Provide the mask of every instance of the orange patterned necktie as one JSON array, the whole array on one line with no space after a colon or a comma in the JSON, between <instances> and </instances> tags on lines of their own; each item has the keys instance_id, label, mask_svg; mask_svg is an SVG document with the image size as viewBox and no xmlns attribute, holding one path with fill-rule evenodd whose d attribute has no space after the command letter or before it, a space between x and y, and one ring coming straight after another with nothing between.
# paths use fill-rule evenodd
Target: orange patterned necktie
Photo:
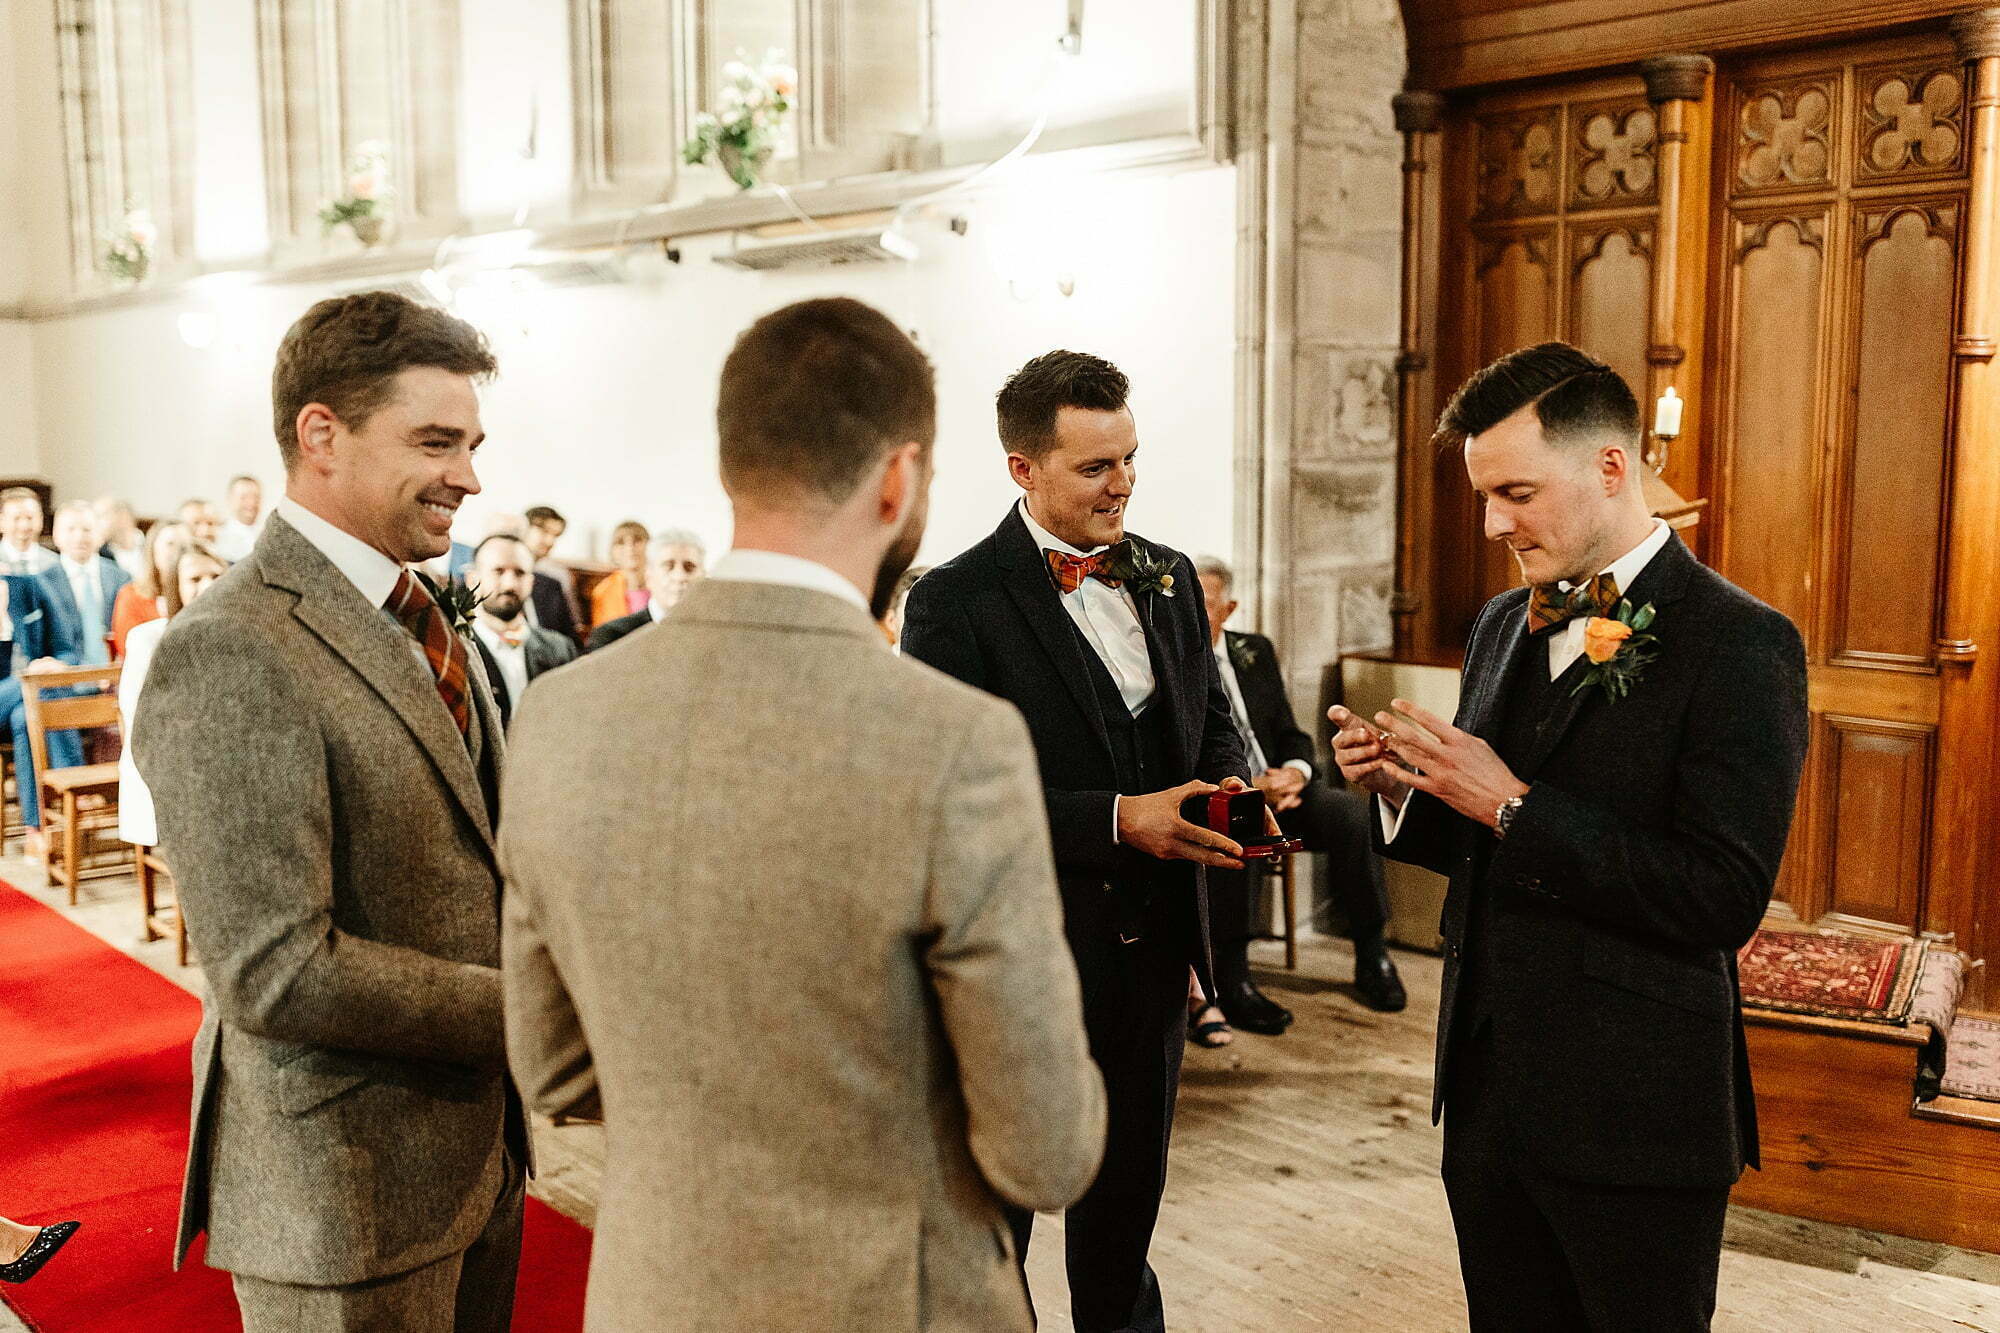
<instances>
[{"instance_id":1,"label":"orange patterned necktie","mask_svg":"<svg viewBox=\"0 0 2000 1333\"><path fill-rule=\"evenodd\" d=\"M1112 547L1091 556L1074 556L1053 549L1045 550L1048 566L1060 593L1066 596L1080 588L1085 578L1095 578L1113 588L1121 586L1123 579L1103 572L1118 547Z\"/></svg>"},{"instance_id":2,"label":"orange patterned necktie","mask_svg":"<svg viewBox=\"0 0 2000 1333\"><path fill-rule=\"evenodd\" d=\"M462 735L468 733L470 714L467 648L433 597L414 574L406 567L401 573L385 607L419 643L436 681L438 692Z\"/></svg>"},{"instance_id":3,"label":"orange patterned necktie","mask_svg":"<svg viewBox=\"0 0 2000 1333\"><path fill-rule=\"evenodd\" d=\"M1528 603L1528 627L1530 634L1539 634L1563 625L1582 615L1608 616L1618 603L1621 594L1615 577L1608 573L1603 573L1566 591L1556 584L1534 585Z\"/></svg>"}]
</instances>

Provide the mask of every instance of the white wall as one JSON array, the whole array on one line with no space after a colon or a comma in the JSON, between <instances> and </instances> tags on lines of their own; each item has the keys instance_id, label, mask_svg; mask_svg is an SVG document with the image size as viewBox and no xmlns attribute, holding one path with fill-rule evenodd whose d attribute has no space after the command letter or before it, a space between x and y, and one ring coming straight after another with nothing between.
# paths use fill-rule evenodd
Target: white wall
<instances>
[{"instance_id":1,"label":"white wall","mask_svg":"<svg viewBox=\"0 0 2000 1333\"><path fill-rule=\"evenodd\" d=\"M851 294L879 305L916 333L939 367L942 430L926 562L949 556L991 530L1014 495L993 431L991 395L1026 358L1060 345L1107 355L1132 375L1143 471L1131 518L1135 530L1194 552L1231 549L1234 169L1205 168L1174 175L1107 177L983 196L963 207L972 224L965 238L925 224L917 263L778 275L749 275L710 262L722 239L685 243L683 265L666 269L657 284L545 291L519 296L465 295L462 310L494 338L503 372L484 402L489 441L480 458L486 493L466 505L463 530L476 536L487 513L551 502L572 518L571 552L601 554L610 525L625 517L695 527L719 547L729 538L726 506L715 475L712 418L717 371L736 333L760 313L811 294ZM214 496L237 470L280 481L268 410L270 358L284 329L322 290L236 286L181 301L36 324L41 461L63 496L118 492L155 514L196 493ZM179 331L182 315L215 316L215 339L205 351L189 347ZM1063 297L1054 284L1059 272L1074 277L1074 295Z\"/></svg>"}]
</instances>

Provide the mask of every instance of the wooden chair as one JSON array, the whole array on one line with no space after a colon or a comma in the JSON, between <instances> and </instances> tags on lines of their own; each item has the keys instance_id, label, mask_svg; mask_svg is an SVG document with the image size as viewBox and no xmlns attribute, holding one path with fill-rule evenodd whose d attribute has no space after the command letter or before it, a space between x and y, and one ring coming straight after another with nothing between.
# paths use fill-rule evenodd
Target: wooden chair
<instances>
[{"instance_id":1,"label":"wooden chair","mask_svg":"<svg viewBox=\"0 0 2000 1333\"><path fill-rule=\"evenodd\" d=\"M185 919L179 908L177 891L173 901L163 906L158 901L158 882L163 877L170 889L174 883L170 869L152 847L134 845L133 849L135 873L141 890L143 915L143 940L148 943L163 938L169 930L175 938L178 964L183 967L188 966L189 950Z\"/></svg>"},{"instance_id":2,"label":"wooden chair","mask_svg":"<svg viewBox=\"0 0 2000 1333\"><path fill-rule=\"evenodd\" d=\"M1260 863L1261 873L1277 878L1283 922L1282 932L1278 934L1260 934L1256 938L1282 940L1285 947L1285 968L1289 971L1297 971L1297 920L1295 855L1286 855Z\"/></svg>"},{"instance_id":3,"label":"wooden chair","mask_svg":"<svg viewBox=\"0 0 2000 1333\"><path fill-rule=\"evenodd\" d=\"M122 852L113 859L85 863L91 842L108 831L114 836L117 824L118 765L114 762L51 769L47 743L49 732L86 730L119 725L116 685L122 668L116 664L55 670L21 677L31 748L38 776L44 835L44 869L51 881L68 887L70 904L76 904L78 885L83 879L122 874L126 866ZM95 686L95 693L48 697L53 691Z\"/></svg>"},{"instance_id":4,"label":"wooden chair","mask_svg":"<svg viewBox=\"0 0 2000 1333\"><path fill-rule=\"evenodd\" d=\"M4 855L8 843L26 833L26 827L21 818L19 802L18 775L15 771L13 746L11 736L0 735L0 855Z\"/></svg>"}]
</instances>

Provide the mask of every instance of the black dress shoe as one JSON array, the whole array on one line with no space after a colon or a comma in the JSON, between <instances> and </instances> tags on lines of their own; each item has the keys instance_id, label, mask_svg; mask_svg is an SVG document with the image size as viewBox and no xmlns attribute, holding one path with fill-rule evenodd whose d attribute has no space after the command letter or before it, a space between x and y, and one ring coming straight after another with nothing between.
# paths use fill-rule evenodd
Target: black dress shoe
<instances>
[{"instance_id":1,"label":"black dress shoe","mask_svg":"<svg viewBox=\"0 0 2000 1333\"><path fill-rule=\"evenodd\" d=\"M0 1282L19 1284L31 1279L81 1225L79 1221L66 1221L42 1228L23 1254L13 1262L0 1266Z\"/></svg>"},{"instance_id":2,"label":"black dress shoe","mask_svg":"<svg viewBox=\"0 0 2000 1333\"><path fill-rule=\"evenodd\" d=\"M1372 948L1357 947L1355 984L1358 995L1367 1006L1377 1011L1393 1013L1402 1011L1407 1005L1406 992L1396 968L1383 947L1378 944Z\"/></svg>"},{"instance_id":3,"label":"black dress shoe","mask_svg":"<svg viewBox=\"0 0 2000 1333\"><path fill-rule=\"evenodd\" d=\"M1280 1035L1294 1022L1291 1012L1270 999L1251 985L1246 984L1233 994L1222 997L1220 1006L1232 1027L1262 1035Z\"/></svg>"}]
</instances>

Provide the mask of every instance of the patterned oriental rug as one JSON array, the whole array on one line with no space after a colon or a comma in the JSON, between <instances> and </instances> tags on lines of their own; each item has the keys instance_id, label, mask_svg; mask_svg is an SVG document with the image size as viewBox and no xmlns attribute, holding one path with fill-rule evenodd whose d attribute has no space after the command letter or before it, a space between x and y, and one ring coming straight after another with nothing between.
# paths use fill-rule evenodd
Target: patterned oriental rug
<instances>
[{"instance_id":1,"label":"patterned oriental rug","mask_svg":"<svg viewBox=\"0 0 2000 1333\"><path fill-rule=\"evenodd\" d=\"M1953 1023L1949 1043L1950 1058L1942 1080L1942 1091L1947 1095L2000 1103L2000 1019L1960 1014Z\"/></svg>"},{"instance_id":2,"label":"patterned oriental rug","mask_svg":"<svg viewBox=\"0 0 2000 1333\"><path fill-rule=\"evenodd\" d=\"M1901 1025L1909 1019L1912 999L1929 941L1900 939L1888 940L1804 930L1765 930L1760 930L1738 955L1743 1002L1754 1007L1816 1016Z\"/></svg>"}]
</instances>

